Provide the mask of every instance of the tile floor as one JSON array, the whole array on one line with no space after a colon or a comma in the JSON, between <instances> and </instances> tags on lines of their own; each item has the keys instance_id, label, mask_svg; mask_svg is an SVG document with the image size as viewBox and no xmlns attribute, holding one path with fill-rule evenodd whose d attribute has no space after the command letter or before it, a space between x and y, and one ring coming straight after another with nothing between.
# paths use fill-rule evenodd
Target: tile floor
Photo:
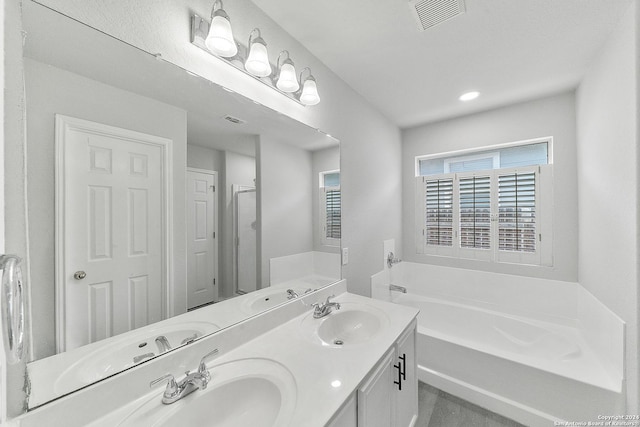
<instances>
[{"instance_id":1,"label":"tile floor","mask_svg":"<svg viewBox=\"0 0 640 427\"><path fill-rule=\"evenodd\" d=\"M523 425L482 408L433 387L419 381L419 415L416 427L524 427Z\"/></svg>"}]
</instances>

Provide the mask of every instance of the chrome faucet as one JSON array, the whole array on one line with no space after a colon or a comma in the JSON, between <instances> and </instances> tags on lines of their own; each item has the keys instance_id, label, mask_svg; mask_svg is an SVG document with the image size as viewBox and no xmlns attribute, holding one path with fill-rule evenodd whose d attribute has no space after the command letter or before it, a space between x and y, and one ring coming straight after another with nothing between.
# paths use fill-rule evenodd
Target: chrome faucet
<instances>
[{"instance_id":1,"label":"chrome faucet","mask_svg":"<svg viewBox=\"0 0 640 427\"><path fill-rule=\"evenodd\" d=\"M297 293L292 289L287 289L286 291L287 295L287 299L291 299L299 297L299 294ZM314 291L310 288L309 288L304 291L305 296L307 293Z\"/></svg>"},{"instance_id":2,"label":"chrome faucet","mask_svg":"<svg viewBox=\"0 0 640 427\"><path fill-rule=\"evenodd\" d=\"M136 364L148 358L151 358L155 356L155 354L151 352L147 353L133 357L133 363Z\"/></svg>"},{"instance_id":3,"label":"chrome faucet","mask_svg":"<svg viewBox=\"0 0 640 427\"><path fill-rule=\"evenodd\" d=\"M324 304L317 302L311 305L314 307L313 317L317 319L324 317L331 313L334 306L337 310L341 308L340 304L336 302L331 302L330 299L335 297L335 295L331 295L327 297L327 298Z\"/></svg>"},{"instance_id":4,"label":"chrome faucet","mask_svg":"<svg viewBox=\"0 0 640 427\"><path fill-rule=\"evenodd\" d=\"M172 348L168 340L165 335L159 335L155 340L155 342L158 348L160 354L164 353L172 349Z\"/></svg>"},{"instance_id":5,"label":"chrome faucet","mask_svg":"<svg viewBox=\"0 0 640 427\"><path fill-rule=\"evenodd\" d=\"M403 293L407 293L407 291L406 287L393 284L390 284L389 286L389 290L392 291L397 291Z\"/></svg>"},{"instance_id":6,"label":"chrome faucet","mask_svg":"<svg viewBox=\"0 0 640 427\"><path fill-rule=\"evenodd\" d=\"M218 354L218 349L215 349L201 358L198 370L192 373L187 371L184 378L181 381L177 382L172 374L167 374L151 382L150 388L164 381L168 381L166 388L163 394L162 401L163 404L171 404L181 399L196 390L205 390L211 378L210 374L206 367L206 361L212 356Z\"/></svg>"},{"instance_id":7,"label":"chrome faucet","mask_svg":"<svg viewBox=\"0 0 640 427\"><path fill-rule=\"evenodd\" d=\"M395 257L393 252L389 252L388 256L387 257L387 264L388 268L391 268L394 267L392 266L401 262L401 259Z\"/></svg>"},{"instance_id":8,"label":"chrome faucet","mask_svg":"<svg viewBox=\"0 0 640 427\"><path fill-rule=\"evenodd\" d=\"M181 342L181 345L193 343L198 337L198 333L197 332L192 335L183 339Z\"/></svg>"}]
</instances>

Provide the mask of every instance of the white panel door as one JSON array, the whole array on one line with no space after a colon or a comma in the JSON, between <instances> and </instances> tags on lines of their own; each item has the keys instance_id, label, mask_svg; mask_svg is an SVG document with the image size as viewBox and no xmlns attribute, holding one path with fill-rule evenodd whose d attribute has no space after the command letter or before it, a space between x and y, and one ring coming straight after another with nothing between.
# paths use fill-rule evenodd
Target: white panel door
<instances>
[{"instance_id":1,"label":"white panel door","mask_svg":"<svg viewBox=\"0 0 640 427\"><path fill-rule=\"evenodd\" d=\"M218 287L216 283L217 263L215 214L216 216L215 190L216 185L214 172L206 173L191 170L187 170L187 208L188 222L187 226L188 252L187 285L187 305L189 309L216 301L218 297Z\"/></svg>"},{"instance_id":2,"label":"white panel door","mask_svg":"<svg viewBox=\"0 0 640 427\"><path fill-rule=\"evenodd\" d=\"M59 159L58 174L64 181L58 189L57 204L62 204L58 211L57 225L63 249L57 253L65 258L57 262L65 269L58 277L63 279L63 304L58 304L58 320L64 322L62 340L58 344L59 351L65 351L146 325L163 319L163 294L166 284L163 259L165 250L163 203L166 193L164 182L164 146L148 143L142 134L78 120L84 126L74 127L58 120L57 127L66 126L64 132L58 132Z\"/></svg>"},{"instance_id":3,"label":"white panel door","mask_svg":"<svg viewBox=\"0 0 640 427\"><path fill-rule=\"evenodd\" d=\"M237 290L241 293L251 292L257 290L257 261L256 214L256 193L254 188L250 190L242 190L236 193L237 211L237 238L236 242L237 264Z\"/></svg>"}]
</instances>

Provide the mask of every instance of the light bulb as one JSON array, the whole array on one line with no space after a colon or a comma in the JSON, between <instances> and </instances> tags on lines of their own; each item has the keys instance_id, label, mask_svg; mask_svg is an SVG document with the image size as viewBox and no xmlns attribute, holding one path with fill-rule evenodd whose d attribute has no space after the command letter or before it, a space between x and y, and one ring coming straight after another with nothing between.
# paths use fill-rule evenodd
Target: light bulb
<instances>
[{"instance_id":1,"label":"light bulb","mask_svg":"<svg viewBox=\"0 0 640 427\"><path fill-rule=\"evenodd\" d=\"M271 66L269 62L266 44L260 37L251 42L249 55L245 63L245 69L254 76L263 77L269 76L271 73Z\"/></svg>"},{"instance_id":2,"label":"light bulb","mask_svg":"<svg viewBox=\"0 0 640 427\"><path fill-rule=\"evenodd\" d=\"M276 86L281 91L289 93L296 92L299 88L299 84L297 79L296 74L295 68L291 60L286 60L281 67L279 77L277 81Z\"/></svg>"},{"instance_id":3,"label":"light bulb","mask_svg":"<svg viewBox=\"0 0 640 427\"><path fill-rule=\"evenodd\" d=\"M313 77L309 77L304 81L303 88L300 98L301 103L305 105L315 105L319 103L320 99L317 89L316 81Z\"/></svg>"},{"instance_id":4,"label":"light bulb","mask_svg":"<svg viewBox=\"0 0 640 427\"><path fill-rule=\"evenodd\" d=\"M208 35L205 41L206 47L212 52L223 57L232 57L236 55L238 50L233 35L229 19L223 13L213 16Z\"/></svg>"}]
</instances>

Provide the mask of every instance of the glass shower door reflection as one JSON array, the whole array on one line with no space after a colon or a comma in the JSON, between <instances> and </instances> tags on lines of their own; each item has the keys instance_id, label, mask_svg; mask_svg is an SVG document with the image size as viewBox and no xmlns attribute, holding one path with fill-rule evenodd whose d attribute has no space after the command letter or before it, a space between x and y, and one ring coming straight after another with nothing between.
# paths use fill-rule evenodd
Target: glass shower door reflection
<instances>
[{"instance_id":1,"label":"glass shower door reflection","mask_svg":"<svg viewBox=\"0 0 640 427\"><path fill-rule=\"evenodd\" d=\"M242 187L237 190L235 194L236 207L235 212L236 218L236 292L240 294L251 292L257 289L257 261L256 216L256 192L255 188Z\"/></svg>"}]
</instances>

